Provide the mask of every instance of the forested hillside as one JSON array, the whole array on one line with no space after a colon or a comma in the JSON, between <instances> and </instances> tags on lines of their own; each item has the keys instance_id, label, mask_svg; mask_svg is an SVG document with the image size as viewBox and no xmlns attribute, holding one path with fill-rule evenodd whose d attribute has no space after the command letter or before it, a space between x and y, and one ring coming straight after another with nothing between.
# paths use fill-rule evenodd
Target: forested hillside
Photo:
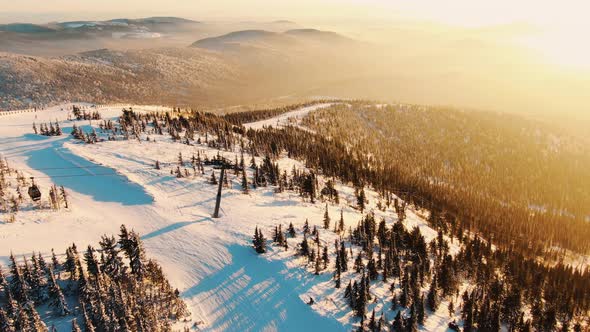
<instances>
[{"instance_id":1,"label":"forested hillside","mask_svg":"<svg viewBox=\"0 0 590 332\"><path fill-rule=\"evenodd\" d=\"M49 316L44 320L53 320L69 316L72 320L72 331L81 331L80 326L86 331L171 331L173 321L183 319L189 315L186 305L179 297L178 291L172 288L158 263L146 257L139 235L132 231L128 231L124 225L120 228L119 238L105 235L101 237L100 248L96 249L91 246L79 250L75 243L65 250L66 259L61 261L53 250L51 257L45 257L39 253L33 252L32 256L18 259L11 253L10 260L9 273L5 275L0 265L0 304L0 329L4 332L31 332L54 331L55 327L49 326L42 320L38 310L49 311Z\"/></svg>"},{"instance_id":2,"label":"forested hillside","mask_svg":"<svg viewBox=\"0 0 590 332\"><path fill-rule=\"evenodd\" d=\"M583 253L590 249L590 209L590 170L586 167L590 162L588 147L582 141L551 129L545 125L513 116L493 113L469 112L409 105L375 105L371 103L354 103L350 105L340 104L310 115L304 123L331 142L346 148L346 155L355 162L357 181L375 186L378 190L394 192L434 211L437 219L459 224L462 229L477 231L485 237L507 248L514 246L529 253L538 254L549 249L568 249Z\"/></svg>"},{"instance_id":3,"label":"forested hillside","mask_svg":"<svg viewBox=\"0 0 590 332\"><path fill-rule=\"evenodd\" d=\"M423 192L410 195L403 191L397 192L397 183L382 181L383 172L374 166L378 155L370 156L367 151L353 146L334 137L288 125L270 126L258 130L229 123L224 117L177 108L173 113L139 114L125 110L119 121L121 128L112 133L132 140L143 135L170 135L173 141L184 144L204 144L220 151L235 153L235 161L224 159L219 152L214 157L198 154L187 159L179 152L177 163L164 166L157 160L154 167L158 170L165 166L177 179L206 176L210 185L219 185L215 172L205 173L205 166L226 167L240 181L243 194L270 186L275 194L286 192L298 193L303 201L326 203L322 223L311 224L307 220L301 228L279 222L272 231L254 227L253 250L260 254L282 255L285 251L308 271L316 276L328 274L336 290L332 296L343 300L356 319L360 330L379 331L388 328L405 331L416 331L419 326L425 326L425 316L440 316L443 309L449 312L449 328L467 331L499 331L503 324L516 331L552 331L559 327L566 330L581 331L589 306L588 268L581 269L563 264L546 264L517 237L510 246L502 241L508 236L489 236L479 228L486 224L470 224L460 221L461 214L445 209L444 200L426 199L420 196ZM328 205L341 204L337 181L354 187L354 207L362 216L355 227L345 228L342 212L339 219L329 215ZM437 232L436 236L427 241L420 228L407 229L403 224L409 211L428 214L428 226ZM232 122L242 123L251 118L262 119L275 112L261 111L260 116L250 113L232 115ZM280 169L279 162L285 156L304 162L305 168ZM390 303L397 317L389 321L383 306L376 312L371 300ZM376 202L368 203L366 190L372 187L378 191ZM391 222L376 217L376 213L393 214ZM337 107L318 111L320 115L341 109ZM538 255L546 247L538 238ZM327 125L320 120L314 130ZM308 304L314 306L315 300L310 298ZM311 112L311 118L322 119ZM519 221L519 227L525 227L524 221ZM447 308L438 307L443 301ZM271 250L268 239L274 244Z\"/></svg>"}]
</instances>

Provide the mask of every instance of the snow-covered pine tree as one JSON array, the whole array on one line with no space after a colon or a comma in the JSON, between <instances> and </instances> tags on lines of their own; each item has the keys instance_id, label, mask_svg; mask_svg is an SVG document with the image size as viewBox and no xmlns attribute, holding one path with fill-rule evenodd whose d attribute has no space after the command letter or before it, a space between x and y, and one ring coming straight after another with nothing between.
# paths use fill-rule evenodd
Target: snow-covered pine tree
<instances>
[{"instance_id":1,"label":"snow-covered pine tree","mask_svg":"<svg viewBox=\"0 0 590 332\"><path fill-rule=\"evenodd\" d=\"M436 311L438 307L438 289L437 278L435 274L431 283L427 296L427 301L429 308L432 312Z\"/></svg>"},{"instance_id":2,"label":"snow-covered pine tree","mask_svg":"<svg viewBox=\"0 0 590 332\"><path fill-rule=\"evenodd\" d=\"M72 327L71 331L74 332L81 332L81 330L75 318L74 320L73 318L72 323Z\"/></svg>"},{"instance_id":3,"label":"snow-covered pine tree","mask_svg":"<svg viewBox=\"0 0 590 332\"><path fill-rule=\"evenodd\" d=\"M31 290L29 286L24 277L23 273L16 260L11 252L10 259L10 269L12 276L9 287L13 295L15 300L20 303L27 303L29 300L29 294Z\"/></svg>"},{"instance_id":4,"label":"snow-covered pine tree","mask_svg":"<svg viewBox=\"0 0 590 332\"><path fill-rule=\"evenodd\" d=\"M323 269L324 270L327 268L329 261L328 246L324 246L323 249L322 257Z\"/></svg>"},{"instance_id":5,"label":"snow-covered pine tree","mask_svg":"<svg viewBox=\"0 0 590 332\"><path fill-rule=\"evenodd\" d=\"M335 288L338 289L341 287L341 274L342 270L341 265L340 252L341 251L337 250L336 251L335 269L334 276L335 284Z\"/></svg>"},{"instance_id":6,"label":"snow-covered pine tree","mask_svg":"<svg viewBox=\"0 0 590 332\"><path fill-rule=\"evenodd\" d=\"M242 171L242 178L241 182L242 190L244 194L249 194L248 181L245 168L243 168Z\"/></svg>"},{"instance_id":7,"label":"snow-covered pine tree","mask_svg":"<svg viewBox=\"0 0 590 332\"><path fill-rule=\"evenodd\" d=\"M14 325L13 319L8 315L4 309L0 307L0 331L7 332L16 332Z\"/></svg>"},{"instance_id":8,"label":"snow-covered pine tree","mask_svg":"<svg viewBox=\"0 0 590 332\"><path fill-rule=\"evenodd\" d=\"M319 244L317 246L317 254L315 258L315 275L319 275L321 270L322 270L322 261L321 256L322 258L321 251Z\"/></svg>"},{"instance_id":9,"label":"snow-covered pine tree","mask_svg":"<svg viewBox=\"0 0 590 332\"><path fill-rule=\"evenodd\" d=\"M86 332L95 332L95 328L87 312L85 304L82 304L82 309L84 321L84 327Z\"/></svg>"},{"instance_id":10,"label":"snow-covered pine tree","mask_svg":"<svg viewBox=\"0 0 590 332\"><path fill-rule=\"evenodd\" d=\"M103 265L101 266L102 272L107 274L110 278L116 281L120 281L123 277L126 271L126 268L119 254L119 250L117 246L117 240L112 236L108 236L104 235L99 243L101 247L102 252L105 258Z\"/></svg>"},{"instance_id":11,"label":"snow-covered pine tree","mask_svg":"<svg viewBox=\"0 0 590 332\"><path fill-rule=\"evenodd\" d=\"M325 207L325 211L324 215L323 222L324 229L329 229L330 225L330 219L328 209L328 204L326 203Z\"/></svg>"},{"instance_id":12,"label":"snow-covered pine tree","mask_svg":"<svg viewBox=\"0 0 590 332\"><path fill-rule=\"evenodd\" d=\"M296 232L292 223L291 221L290 223L287 231L290 237L292 238L296 237Z\"/></svg>"},{"instance_id":13,"label":"snow-covered pine tree","mask_svg":"<svg viewBox=\"0 0 590 332\"><path fill-rule=\"evenodd\" d=\"M310 254L310 249L308 241L307 242L307 237L306 233L304 233L304 237L299 247L299 253L301 256L308 257Z\"/></svg>"},{"instance_id":14,"label":"snow-covered pine tree","mask_svg":"<svg viewBox=\"0 0 590 332\"><path fill-rule=\"evenodd\" d=\"M265 253L266 251L266 240L263 235L260 229L256 226L253 241L253 246L256 252L260 254Z\"/></svg>"},{"instance_id":15,"label":"snow-covered pine tree","mask_svg":"<svg viewBox=\"0 0 590 332\"><path fill-rule=\"evenodd\" d=\"M62 316L67 316L70 312L68 308L67 303L60 287L57 283L56 278L55 280L54 272L51 267L48 274L49 279L48 288L48 294L50 302L50 306L54 308L57 315Z\"/></svg>"}]
</instances>

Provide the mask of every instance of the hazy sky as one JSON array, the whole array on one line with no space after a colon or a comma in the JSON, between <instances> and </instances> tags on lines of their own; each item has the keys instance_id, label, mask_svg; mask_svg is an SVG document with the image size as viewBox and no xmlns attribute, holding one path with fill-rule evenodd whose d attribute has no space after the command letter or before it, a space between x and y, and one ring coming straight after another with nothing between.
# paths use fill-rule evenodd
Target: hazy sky
<instances>
[{"instance_id":1,"label":"hazy sky","mask_svg":"<svg viewBox=\"0 0 590 332\"><path fill-rule=\"evenodd\" d=\"M212 1L176 0L163 1L159 0L41 0L1 0L0 12L16 15L57 14L89 18L114 14L133 16L157 13L163 15L178 15L201 19L216 18L254 17L317 18L375 18L408 17L457 24L476 24L505 23L515 21L524 21L544 24L571 25L580 24L587 20L587 1L575 0L552 1L538 0L497 0L493 1L471 0L302 0L295 1L275 0L216 0Z\"/></svg>"},{"instance_id":2,"label":"hazy sky","mask_svg":"<svg viewBox=\"0 0 590 332\"><path fill-rule=\"evenodd\" d=\"M590 2L586 0L317 0L167 0L0 0L0 23L15 22L47 23L51 21L107 19L124 17L175 16L204 21L266 21L282 19L293 20L303 26L334 30L357 39L386 43L417 63L406 66L411 77L422 70L425 75L444 77L442 87L453 87L443 73L456 80L464 75L465 86L474 86L474 82L491 85L482 93L467 93L458 86L454 91L436 90L446 98L454 92L464 98L473 97L475 101L466 103L501 109L518 108L533 111L538 108L551 109L557 114L563 109L574 109L585 114L590 120L590 98L587 92L590 88L590 44L587 37L590 32Z\"/></svg>"},{"instance_id":3,"label":"hazy sky","mask_svg":"<svg viewBox=\"0 0 590 332\"><path fill-rule=\"evenodd\" d=\"M300 0L296 1L274 0L167 0L50 0L0 0L0 23L24 21L39 23L58 20L91 19L101 19L117 17L134 17L160 15L180 16L200 20L238 19L243 20L290 19L307 24L322 22L355 22L359 24L372 24L378 21L405 20L422 21L456 26L475 27L518 23L532 26L539 29L539 33L527 36L519 42L542 53L550 60L558 64L590 67L590 43L584 42L590 29L590 21L587 17L590 7L589 1L577 0L550 1L546 0L444 0Z\"/></svg>"}]
</instances>

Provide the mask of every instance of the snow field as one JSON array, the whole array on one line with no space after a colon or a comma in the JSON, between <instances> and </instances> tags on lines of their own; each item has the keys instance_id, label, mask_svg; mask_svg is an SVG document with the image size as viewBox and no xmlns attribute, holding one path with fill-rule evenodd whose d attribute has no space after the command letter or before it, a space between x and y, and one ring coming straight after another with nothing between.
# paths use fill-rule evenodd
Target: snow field
<instances>
[{"instance_id":1,"label":"snow field","mask_svg":"<svg viewBox=\"0 0 590 332\"><path fill-rule=\"evenodd\" d=\"M217 150L202 145L190 146L174 142L167 136L150 136L157 141L111 141L90 145L81 144L66 136L41 139L32 134L31 124L58 120L64 129L75 123L66 121L68 104L44 111L11 115L2 118L0 125L0 152L13 166L37 177L41 187L46 188L51 184L63 182L70 195L71 209L55 212L27 210L17 215L17 222L13 224L0 223L0 263L6 266L11 250L16 256L29 255L34 250L48 256L52 247L60 254L72 241L81 246L96 245L102 234L116 234L121 223L142 235L148 256L155 258L163 267L172 285L179 288L192 313L191 327L194 323L202 330L258 331L263 330L351 330L358 320L353 317L344 297L344 290L350 278L359 278L350 271L342 274L342 289L335 290L332 278L334 255L333 244L338 235L321 227L326 203L305 203L295 192L274 193L271 187L259 188L246 195L241 192L241 178L228 171L231 189L224 189L220 219L211 219L217 187L208 183L213 168L205 166L205 175L191 176L179 179L169 173L181 151L185 161L198 152L213 157L218 153L233 160L237 153ZM44 178L46 171L31 170L30 161L40 149L61 149L83 160L82 166L92 163L112 168L122 177L82 176L68 182L63 178ZM302 240L301 229L306 219L320 230L320 239L330 248L331 265L317 277L305 265L305 259L295 255L297 244ZM267 240L278 223L285 230L291 221L299 235L288 241L289 251L269 245L269 252L259 257L250 246L255 226L261 227ZM340 194L340 205L327 204L333 227L343 210L346 228L355 227L362 216L359 211L352 208L355 204L354 189L339 182L336 187ZM392 320L396 311L389 310L391 303L389 285L376 280L370 288L376 300L367 307L369 313L375 308L378 316L383 309L388 320ZM322 106L317 105L281 115L276 118L247 125L252 128L289 123ZM448 319L447 304L444 300L436 313L428 313L424 330L445 330ZM436 237L436 233L417 212L408 210L405 228L419 227L427 242ZM397 218L390 207L384 213L376 209L377 193L367 190L369 210L374 209L377 221L384 216L389 227ZM285 157L279 160L279 167L289 173L293 166L304 168L300 162ZM73 157L62 153L45 160L47 166L60 165ZM104 119L117 117L122 108L103 106L99 109ZM54 321L50 316L41 316L55 323L59 331L70 331L70 321ZM138 197L143 191L152 199L133 202L108 197ZM163 108L134 106L134 111L149 111ZM162 170L153 169L157 159L162 165ZM313 306L306 305L310 296L316 301ZM451 244L451 254L459 250L456 244ZM88 121L78 121L76 125L89 125ZM106 181L114 181L106 186L98 185ZM247 165L251 156L244 155Z\"/></svg>"}]
</instances>

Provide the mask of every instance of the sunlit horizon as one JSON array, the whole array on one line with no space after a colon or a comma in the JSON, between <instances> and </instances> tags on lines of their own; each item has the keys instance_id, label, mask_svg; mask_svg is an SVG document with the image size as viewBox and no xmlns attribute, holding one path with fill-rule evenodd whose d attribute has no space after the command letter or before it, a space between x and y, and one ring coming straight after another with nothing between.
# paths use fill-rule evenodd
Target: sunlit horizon
<instances>
[{"instance_id":1,"label":"sunlit horizon","mask_svg":"<svg viewBox=\"0 0 590 332\"><path fill-rule=\"evenodd\" d=\"M365 61L366 67L357 69L354 75L371 77L382 74L397 79L411 78L409 82L401 81L404 91L394 84L373 82L381 90L377 93L358 96L410 102L523 113L536 116L541 114L571 122L579 120L590 122L587 91L590 87L590 45L584 42L584 34L590 30L590 22L585 17L590 5L582 1L572 0L559 3L548 2L499 0L491 3L481 1L455 0L442 2L427 0L412 1L358 0L305 0L297 2L278 2L267 0L254 0L245 5L234 0L196 3L188 0L171 1L164 6L159 1L131 0L122 4L113 0L80 3L70 0L58 0L46 5L35 0L6 3L0 10L0 23L19 22L31 22L37 24L60 21L89 20L103 20L126 17L175 16L213 24L224 23L265 22L284 20L296 22L300 27L330 30L358 40L383 47L376 55L377 61Z\"/></svg>"}]
</instances>

